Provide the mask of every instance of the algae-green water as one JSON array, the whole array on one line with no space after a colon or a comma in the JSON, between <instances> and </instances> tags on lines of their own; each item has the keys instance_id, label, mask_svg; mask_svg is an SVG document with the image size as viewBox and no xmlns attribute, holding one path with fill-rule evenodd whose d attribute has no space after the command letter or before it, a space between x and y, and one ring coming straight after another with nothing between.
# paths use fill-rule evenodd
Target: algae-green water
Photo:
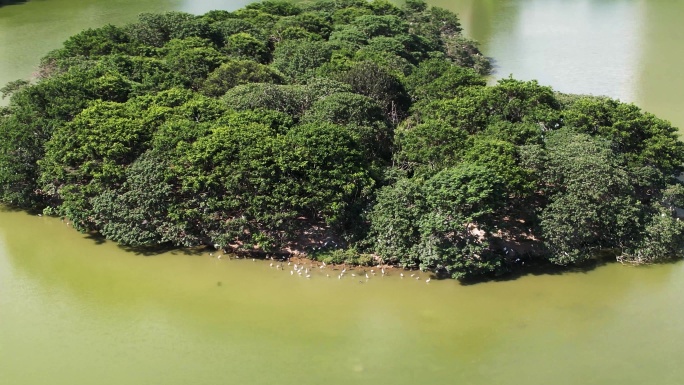
<instances>
[{"instance_id":1,"label":"algae-green water","mask_svg":"<svg viewBox=\"0 0 684 385\"><path fill-rule=\"evenodd\" d=\"M614 263L586 272L524 276L519 279L464 286L454 281L430 281L398 276L336 279L336 272L318 269L309 280L272 267L263 261L217 259L205 253L177 252L148 256L128 252L111 243L80 234L59 220L5 209L0 211L0 385L161 384L521 384L681 385L684 369L679 361L684 355L684 263L635 268ZM682 1L436 0L430 3L458 11L468 34L482 42L482 51L496 59L495 79L509 76L537 80L565 92L603 94L633 102L684 127L684 74L677 68L684 54L684 41L678 18L684 11ZM0 83L32 75L42 55L82 28L132 21L139 12L178 10L200 13L214 8L237 9L248 1L159 1L31 0L23 4L0 7Z\"/></svg>"}]
</instances>

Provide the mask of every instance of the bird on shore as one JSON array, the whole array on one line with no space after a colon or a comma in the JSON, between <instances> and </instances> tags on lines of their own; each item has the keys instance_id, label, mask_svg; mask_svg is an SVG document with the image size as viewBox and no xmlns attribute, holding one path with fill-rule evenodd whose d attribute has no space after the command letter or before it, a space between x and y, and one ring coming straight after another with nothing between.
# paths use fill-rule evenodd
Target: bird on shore
<instances>
[{"instance_id":1,"label":"bird on shore","mask_svg":"<svg viewBox=\"0 0 684 385\"><path fill-rule=\"evenodd\" d=\"M431 280L429 277L426 281L426 283L429 283Z\"/></svg>"},{"instance_id":2,"label":"bird on shore","mask_svg":"<svg viewBox=\"0 0 684 385\"><path fill-rule=\"evenodd\" d=\"M404 278L404 274L402 273L400 273L400 277L403 278Z\"/></svg>"}]
</instances>

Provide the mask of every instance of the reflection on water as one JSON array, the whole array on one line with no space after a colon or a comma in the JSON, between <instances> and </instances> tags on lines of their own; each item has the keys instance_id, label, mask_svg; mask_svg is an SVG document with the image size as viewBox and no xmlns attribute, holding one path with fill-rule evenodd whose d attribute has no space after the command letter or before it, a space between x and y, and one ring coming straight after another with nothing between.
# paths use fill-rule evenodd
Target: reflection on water
<instances>
[{"instance_id":1,"label":"reflection on water","mask_svg":"<svg viewBox=\"0 0 684 385\"><path fill-rule=\"evenodd\" d=\"M432 0L433 4L459 12L467 33L480 42L485 53L495 59L497 66L496 78L508 77L511 73L515 78L536 79L561 91L585 94L605 95L628 102L633 102L680 127L684 127L684 109L679 107L684 103L684 72L679 69L684 57L684 29L680 27L684 6L683 1L609 0Z\"/></svg>"},{"instance_id":2,"label":"reflection on water","mask_svg":"<svg viewBox=\"0 0 684 385\"><path fill-rule=\"evenodd\" d=\"M512 76L523 79L537 79L540 83L550 85L562 92L608 95L627 101L635 101L637 91L635 79L639 73L639 63L642 47L644 3L635 1L601 1L522 0L518 1L483 1L465 2L459 6L466 8L462 14L466 26L473 37L483 43L483 47L487 54L495 58L497 66L495 76L499 78Z\"/></svg>"}]
</instances>

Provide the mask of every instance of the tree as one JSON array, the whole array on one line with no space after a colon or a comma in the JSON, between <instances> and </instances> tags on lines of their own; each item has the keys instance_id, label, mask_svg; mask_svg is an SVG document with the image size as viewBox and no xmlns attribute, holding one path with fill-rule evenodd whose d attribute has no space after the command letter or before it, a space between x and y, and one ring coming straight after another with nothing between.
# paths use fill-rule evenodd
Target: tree
<instances>
[{"instance_id":1,"label":"tree","mask_svg":"<svg viewBox=\"0 0 684 385\"><path fill-rule=\"evenodd\" d=\"M297 83L303 83L306 78L312 77L313 71L330 60L332 53L332 49L327 42L304 40L290 40L279 43L273 53L273 66L291 81Z\"/></svg>"},{"instance_id":2,"label":"tree","mask_svg":"<svg viewBox=\"0 0 684 385\"><path fill-rule=\"evenodd\" d=\"M240 32L229 36L226 40L223 50L228 55L238 59L247 59L256 61L260 63L267 63L270 59L270 51L266 44L248 33Z\"/></svg>"},{"instance_id":3,"label":"tree","mask_svg":"<svg viewBox=\"0 0 684 385\"><path fill-rule=\"evenodd\" d=\"M199 243L185 223L175 221L172 217L172 212L177 204L178 197L175 193L175 187L169 178L169 161L159 154L149 151L144 153L125 170L125 181L116 189L108 188L92 199L95 215L94 222L102 235L123 245L135 247L153 247L165 244L177 246L192 246Z\"/></svg>"},{"instance_id":4,"label":"tree","mask_svg":"<svg viewBox=\"0 0 684 385\"><path fill-rule=\"evenodd\" d=\"M643 167L652 167L667 175L675 175L679 173L684 162L684 144L677 138L677 129L668 122L657 118L651 114L645 113L635 105L622 103L607 98L581 97L572 102L569 107L562 112L565 125L591 135L603 137L611 141L616 151L624 156L630 167L636 168Z\"/></svg>"},{"instance_id":5,"label":"tree","mask_svg":"<svg viewBox=\"0 0 684 385\"><path fill-rule=\"evenodd\" d=\"M206 95L216 97L222 96L230 89L241 84L256 83L265 83L280 84L284 83L284 79L280 74L269 67L250 60L232 60L224 63L210 74L204 82L201 88L202 92Z\"/></svg>"},{"instance_id":6,"label":"tree","mask_svg":"<svg viewBox=\"0 0 684 385\"><path fill-rule=\"evenodd\" d=\"M174 72L182 84L189 88L198 89L206 77L214 70L225 60L224 56L212 47L210 41L192 37L187 39L181 40L175 39L166 44L164 48L166 62L170 70Z\"/></svg>"},{"instance_id":7,"label":"tree","mask_svg":"<svg viewBox=\"0 0 684 385\"><path fill-rule=\"evenodd\" d=\"M473 70L467 68L456 66L444 66L440 60L424 61L419 68L410 76L408 81L413 85L411 92L414 100L424 100L447 99L457 97L464 94L463 88L470 87L484 87L486 83L485 79Z\"/></svg>"},{"instance_id":8,"label":"tree","mask_svg":"<svg viewBox=\"0 0 684 385\"><path fill-rule=\"evenodd\" d=\"M541 212L541 225L545 243L551 252L549 258L552 262L563 265L579 263L592 257L592 252L602 249L617 248L628 246L639 232L642 214L642 209L633 196L633 191L629 183L629 175L620 165L608 142L595 140L584 134L578 134L564 129L548 134L546 141L547 154L544 180L550 192L550 202Z\"/></svg>"},{"instance_id":9,"label":"tree","mask_svg":"<svg viewBox=\"0 0 684 385\"><path fill-rule=\"evenodd\" d=\"M415 267L419 265L419 245L421 241L420 222L421 218L428 210L422 190L422 185L418 179L401 178L393 184L382 188L377 193L376 202L368 217L370 224L369 237L373 243L373 252L377 254L387 263L399 263L405 267Z\"/></svg>"},{"instance_id":10,"label":"tree","mask_svg":"<svg viewBox=\"0 0 684 385\"><path fill-rule=\"evenodd\" d=\"M107 25L96 29L88 29L72 36L64 42L64 48L70 56L84 56L86 57L107 55L120 53L125 54L134 54L137 48L135 44L132 44L130 36L122 28L111 25Z\"/></svg>"},{"instance_id":11,"label":"tree","mask_svg":"<svg viewBox=\"0 0 684 385\"><path fill-rule=\"evenodd\" d=\"M391 158L391 142L392 132L384 117L382 110L373 99L349 92L335 93L320 99L313 103L302 118L302 123L315 123L319 124L332 123L347 127L362 145L365 150L370 163L376 162L380 160L387 161Z\"/></svg>"},{"instance_id":12,"label":"tree","mask_svg":"<svg viewBox=\"0 0 684 385\"><path fill-rule=\"evenodd\" d=\"M467 132L457 127L450 126L441 121L431 120L411 128L403 127L397 130L395 137L397 149L394 156L395 161L399 167L413 174L426 174L431 175L447 167L455 166L462 158L464 151L467 147Z\"/></svg>"},{"instance_id":13,"label":"tree","mask_svg":"<svg viewBox=\"0 0 684 385\"><path fill-rule=\"evenodd\" d=\"M363 62L354 66L348 71L340 76L339 80L351 85L353 91L362 95L367 96L373 99L378 103L389 120L395 124L404 116L410 105L410 99L401 81L395 76L385 69L372 62Z\"/></svg>"},{"instance_id":14,"label":"tree","mask_svg":"<svg viewBox=\"0 0 684 385\"><path fill-rule=\"evenodd\" d=\"M489 236L491 217L504 200L502 179L493 171L471 163L464 163L456 167L444 169L425 183L424 192L429 209L420 222L421 231L420 258L422 267L445 272L454 278L469 278L482 275L504 273L505 267L502 257L489 252Z\"/></svg>"},{"instance_id":15,"label":"tree","mask_svg":"<svg viewBox=\"0 0 684 385\"><path fill-rule=\"evenodd\" d=\"M173 39L185 39L193 37L208 39L214 42L218 42L219 38L210 26L208 21L199 17L183 12L168 12L161 14L143 13L139 15L139 22L129 25L126 29L127 34L134 40L142 44L154 47L162 47L168 42Z\"/></svg>"}]
</instances>

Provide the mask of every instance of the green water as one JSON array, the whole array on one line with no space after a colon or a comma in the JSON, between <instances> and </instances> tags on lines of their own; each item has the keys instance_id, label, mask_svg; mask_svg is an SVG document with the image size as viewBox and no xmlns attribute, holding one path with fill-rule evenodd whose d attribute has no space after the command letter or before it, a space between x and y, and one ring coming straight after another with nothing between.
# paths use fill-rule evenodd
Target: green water
<instances>
[{"instance_id":1,"label":"green water","mask_svg":"<svg viewBox=\"0 0 684 385\"><path fill-rule=\"evenodd\" d=\"M118 384L503 384L637 384L680 385L684 374L680 359L684 354L684 263L636 268L613 264L588 272L530 276L510 281L464 286L452 281L426 281L399 277L397 271L386 277L335 279L335 272L318 269L309 280L271 267L268 262L216 259L206 254L174 253L151 256L137 255L76 232L58 219L33 216L20 212L0 211L0 384L55 385ZM566 92L606 94L635 102L683 127L684 75L675 69L684 55L684 34L678 23L684 4L676 1L442 0L433 2L460 12L469 34L483 42L483 51L497 58L497 77L535 78ZM86 27L131 21L138 12L176 9L200 13L212 8L238 9L246 2L234 1L32 0L25 4L0 8L0 82L30 76L40 56L71 34Z\"/></svg>"},{"instance_id":2,"label":"green water","mask_svg":"<svg viewBox=\"0 0 684 385\"><path fill-rule=\"evenodd\" d=\"M429 282L399 277L397 271L388 277L371 276L370 280L326 278L333 271L318 269L309 280L271 267L264 261L215 259L206 254L171 253L149 257L126 253L110 243L101 244L72 230L58 219L37 217L17 212L2 212L0 228L0 376L3 384L417 384L680 384L684 371L678 359L684 355L684 328L680 321L684 313L684 264L635 268L612 265L587 273L535 276L509 281L461 287L454 281Z\"/></svg>"}]
</instances>

